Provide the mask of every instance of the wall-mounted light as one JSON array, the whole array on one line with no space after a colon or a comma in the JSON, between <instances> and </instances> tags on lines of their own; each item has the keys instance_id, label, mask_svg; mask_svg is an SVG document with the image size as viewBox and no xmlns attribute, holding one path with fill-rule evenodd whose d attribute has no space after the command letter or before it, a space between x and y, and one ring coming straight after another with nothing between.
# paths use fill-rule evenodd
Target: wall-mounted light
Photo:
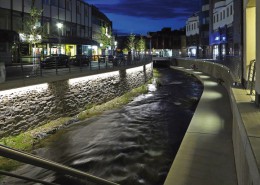
<instances>
[{"instance_id":1,"label":"wall-mounted light","mask_svg":"<svg viewBox=\"0 0 260 185\"><path fill-rule=\"evenodd\" d=\"M59 28L57 29L61 29L63 26L63 24L62 23L58 23L55 25Z\"/></svg>"}]
</instances>

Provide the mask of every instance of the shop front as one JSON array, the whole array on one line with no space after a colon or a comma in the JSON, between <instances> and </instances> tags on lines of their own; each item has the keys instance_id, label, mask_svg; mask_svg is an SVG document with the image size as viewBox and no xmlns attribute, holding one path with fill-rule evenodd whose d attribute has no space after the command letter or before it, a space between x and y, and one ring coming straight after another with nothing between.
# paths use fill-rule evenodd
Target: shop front
<instances>
[{"instance_id":1,"label":"shop front","mask_svg":"<svg viewBox=\"0 0 260 185\"><path fill-rule=\"evenodd\" d=\"M215 60L219 60L225 59L225 58L227 54L227 37L225 29L212 33L210 37L210 44L212 47L212 58Z\"/></svg>"}]
</instances>

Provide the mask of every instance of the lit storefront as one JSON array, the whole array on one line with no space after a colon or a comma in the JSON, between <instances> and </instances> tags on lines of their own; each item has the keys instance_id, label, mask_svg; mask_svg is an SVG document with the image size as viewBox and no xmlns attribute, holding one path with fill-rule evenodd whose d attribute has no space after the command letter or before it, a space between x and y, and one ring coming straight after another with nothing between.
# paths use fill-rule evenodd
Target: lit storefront
<instances>
[{"instance_id":1,"label":"lit storefront","mask_svg":"<svg viewBox=\"0 0 260 185\"><path fill-rule=\"evenodd\" d=\"M212 46L213 50L213 59L224 59L226 55L230 54L229 51L230 49L232 52L232 48L231 48L226 47L228 46L226 30L226 28L222 28L224 29L219 29L219 31L213 33L210 37L210 45Z\"/></svg>"}]
</instances>

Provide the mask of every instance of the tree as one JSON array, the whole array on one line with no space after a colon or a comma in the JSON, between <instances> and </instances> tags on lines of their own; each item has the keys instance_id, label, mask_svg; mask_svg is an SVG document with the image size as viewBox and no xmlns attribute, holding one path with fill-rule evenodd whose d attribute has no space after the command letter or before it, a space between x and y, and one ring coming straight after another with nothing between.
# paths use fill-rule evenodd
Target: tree
<instances>
[{"instance_id":1,"label":"tree","mask_svg":"<svg viewBox=\"0 0 260 185\"><path fill-rule=\"evenodd\" d=\"M20 34L22 42L28 43L30 44L30 48L32 48L32 46L36 47L36 43L40 43L42 39L43 35L43 31L44 31L43 27L40 22L40 18L43 11L43 10L38 9L35 7L34 6L34 0L32 0L32 4L29 16L24 22L23 27L23 31L20 31Z\"/></svg>"},{"instance_id":2,"label":"tree","mask_svg":"<svg viewBox=\"0 0 260 185\"><path fill-rule=\"evenodd\" d=\"M139 52L143 52L145 49L145 41L142 36L141 36L137 43L137 51Z\"/></svg>"},{"instance_id":3,"label":"tree","mask_svg":"<svg viewBox=\"0 0 260 185\"><path fill-rule=\"evenodd\" d=\"M135 43L136 45L135 39L135 35L131 33L128 38L127 41L127 47L129 51L131 51L135 49Z\"/></svg>"},{"instance_id":4,"label":"tree","mask_svg":"<svg viewBox=\"0 0 260 185\"><path fill-rule=\"evenodd\" d=\"M109 33L107 32L107 28L105 27L101 27L101 43L104 45L100 48L105 49L109 46L111 46L111 33Z\"/></svg>"}]
</instances>

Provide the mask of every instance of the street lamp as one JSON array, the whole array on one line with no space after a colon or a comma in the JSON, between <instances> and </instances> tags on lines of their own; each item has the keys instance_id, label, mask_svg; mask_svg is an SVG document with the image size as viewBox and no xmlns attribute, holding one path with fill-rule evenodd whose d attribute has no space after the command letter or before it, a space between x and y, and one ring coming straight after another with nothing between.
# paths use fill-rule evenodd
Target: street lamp
<instances>
[{"instance_id":1,"label":"street lamp","mask_svg":"<svg viewBox=\"0 0 260 185\"><path fill-rule=\"evenodd\" d=\"M58 35L59 39L58 37L59 41L59 54L61 54L61 47L60 34L61 29L62 31L63 24L61 23L57 23L56 25L58 29Z\"/></svg>"},{"instance_id":2,"label":"street lamp","mask_svg":"<svg viewBox=\"0 0 260 185\"><path fill-rule=\"evenodd\" d=\"M114 41L114 56L116 54L117 46L117 41Z\"/></svg>"},{"instance_id":3,"label":"street lamp","mask_svg":"<svg viewBox=\"0 0 260 185\"><path fill-rule=\"evenodd\" d=\"M151 41L152 37L148 31L147 37L149 40L149 53L151 56L151 43L152 45Z\"/></svg>"}]
</instances>

